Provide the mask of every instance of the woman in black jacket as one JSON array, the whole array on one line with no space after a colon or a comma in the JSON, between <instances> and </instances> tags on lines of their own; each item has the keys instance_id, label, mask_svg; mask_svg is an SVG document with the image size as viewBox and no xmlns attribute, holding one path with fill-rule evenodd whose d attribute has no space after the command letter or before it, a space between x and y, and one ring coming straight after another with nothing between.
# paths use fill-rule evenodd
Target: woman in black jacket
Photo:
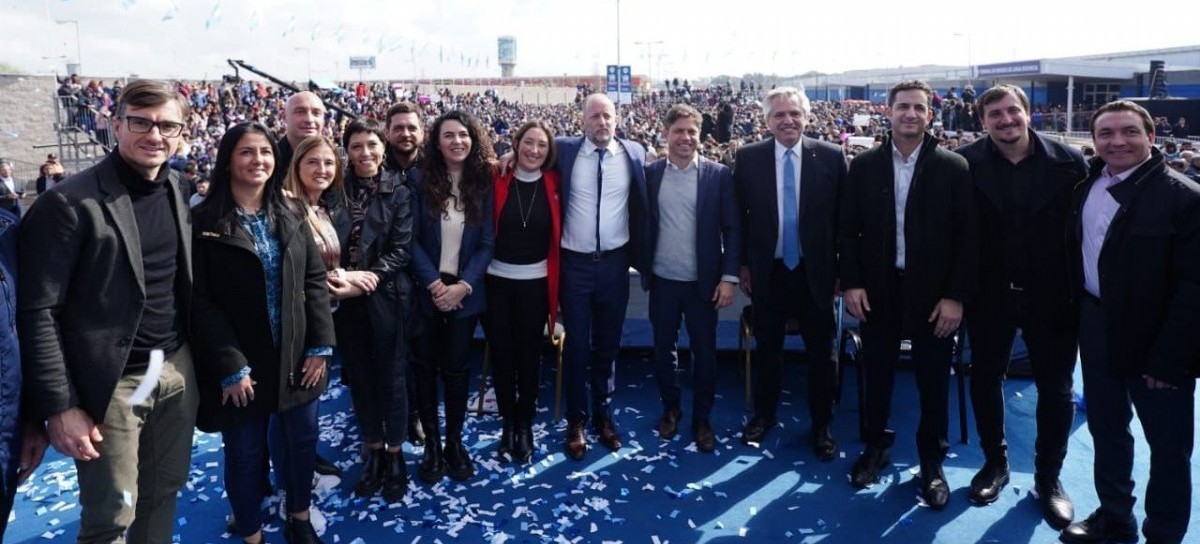
<instances>
[{"instance_id":1,"label":"woman in black jacket","mask_svg":"<svg viewBox=\"0 0 1200 544\"><path fill-rule=\"evenodd\" d=\"M320 543L308 519L318 431L316 414L320 396L327 384L326 364L335 342L324 268L311 234L295 204L285 200L278 180L273 175L277 147L267 128L254 122L235 126L222 138L208 198L195 212L193 328L201 402L197 425L204 431L222 431L225 444L225 482L239 535L247 542L263 542L259 506L262 500L263 458L269 421L274 417L283 431L289 466L275 468L290 489L285 506L289 516L284 536L291 543Z\"/></svg>"},{"instance_id":2,"label":"woman in black jacket","mask_svg":"<svg viewBox=\"0 0 1200 544\"><path fill-rule=\"evenodd\" d=\"M319 199L332 219L341 249L341 270L329 279L331 291L340 304L334 318L343 366L366 447L364 468L355 487L356 495L368 497L382 490L383 498L392 504L403 498L409 482L401 448L407 434L407 317L411 303L411 280L404 271L411 261L412 225L409 189L394 171L382 169L386 139L378 122L357 120L346 126L342 142L350 162L344 174L345 191L326 188Z\"/></svg>"}]
</instances>

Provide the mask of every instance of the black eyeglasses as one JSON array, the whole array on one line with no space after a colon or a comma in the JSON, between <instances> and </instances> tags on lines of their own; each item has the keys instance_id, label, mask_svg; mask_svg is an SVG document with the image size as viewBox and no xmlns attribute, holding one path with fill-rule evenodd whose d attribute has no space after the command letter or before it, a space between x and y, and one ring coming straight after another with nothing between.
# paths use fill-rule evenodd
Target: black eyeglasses
<instances>
[{"instance_id":1,"label":"black eyeglasses","mask_svg":"<svg viewBox=\"0 0 1200 544\"><path fill-rule=\"evenodd\" d=\"M186 126L182 123L171 121L160 121L156 122L145 118L135 116L125 115L121 117L127 122L129 130L134 133L149 133L154 127L158 128L160 135L170 138L179 136Z\"/></svg>"}]
</instances>

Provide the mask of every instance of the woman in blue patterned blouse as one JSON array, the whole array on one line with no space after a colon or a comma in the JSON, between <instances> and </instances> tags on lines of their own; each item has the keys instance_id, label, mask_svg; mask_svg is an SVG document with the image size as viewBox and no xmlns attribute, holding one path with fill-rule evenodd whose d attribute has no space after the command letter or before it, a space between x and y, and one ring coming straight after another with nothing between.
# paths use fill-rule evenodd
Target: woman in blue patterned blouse
<instances>
[{"instance_id":1,"label":"woman in blue patterned blouse","mask_svg":"<svg viewBox=\"0 0 1200 544\"><path fill-rule=\"evenodd\" d=\"M318 433L317 410L320 395L327 385L327 360L333 349L334 335L325 267L299 205L284 198L279 179L273 176L277 147L267 128L254 122L233 127L222 137L208 197L193 214L193 267L195 276L192 321L201 403L197 424L203 431L222 431L225 447L225 483L239 536L251 543L263 542L259 505L263 498L263 459L269 423L273 418L282 430L288 466L275 468L277 476L286 480L288 521L283 535L290 544L320 542L308 518Z\"/></svg>"}]
</instances>

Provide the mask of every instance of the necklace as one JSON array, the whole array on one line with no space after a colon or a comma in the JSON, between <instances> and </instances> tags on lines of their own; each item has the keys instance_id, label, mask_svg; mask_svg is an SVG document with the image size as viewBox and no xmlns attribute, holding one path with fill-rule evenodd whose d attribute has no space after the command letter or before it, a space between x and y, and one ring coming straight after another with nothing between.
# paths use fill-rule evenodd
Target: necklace
<instances>
[{"instance_id":1,"label":"necklace","mask_svg":"<svg viewBox=\"0 0 1200 544\"><path fill-rule=\"evenodd\" d=\"M521 191L521 185L527 184L514 179L516 185L515 190L518 201L518 210L522 224L523 230L527 228L528 221L532 215L532 212L541 180L540 178L532 183L533 188L533 192L530 199L531 201L527 210L523 202Z\"/></svg>"}]
</instances>

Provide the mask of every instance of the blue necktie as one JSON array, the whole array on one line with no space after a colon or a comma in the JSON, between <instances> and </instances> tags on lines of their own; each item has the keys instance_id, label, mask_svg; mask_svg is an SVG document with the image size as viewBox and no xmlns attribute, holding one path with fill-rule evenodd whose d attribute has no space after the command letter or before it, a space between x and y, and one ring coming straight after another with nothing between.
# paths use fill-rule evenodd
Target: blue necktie
<instances>
[{"instance_id":1,"label":"blue necktie","mask_svg":"<svg viewBox=\"0 0 1200 544\"><path fill-rule=\"evenodd\" d=\"M601 207L603 183L603 161L606 152L606 148L597 148L598 157L597 164L597 177L596 192L597 196L596 211L596 228L595 251L597 255L602 251L600 233Z\"/></svg>"},{"instance_id":2,"label":"blue necktie","mask_svg":"<svg viewBox=\"0 0 1200 544\"><path fill-rule=\"evenodd\" d=\"M783 240L782 255L785 266L790 270L795 269L800 261L800 252L798 234L798 223L797 186L795 167L792 157L794 152L789 148L785 153L783 196Z\"/></svg>"}]
</instances>

